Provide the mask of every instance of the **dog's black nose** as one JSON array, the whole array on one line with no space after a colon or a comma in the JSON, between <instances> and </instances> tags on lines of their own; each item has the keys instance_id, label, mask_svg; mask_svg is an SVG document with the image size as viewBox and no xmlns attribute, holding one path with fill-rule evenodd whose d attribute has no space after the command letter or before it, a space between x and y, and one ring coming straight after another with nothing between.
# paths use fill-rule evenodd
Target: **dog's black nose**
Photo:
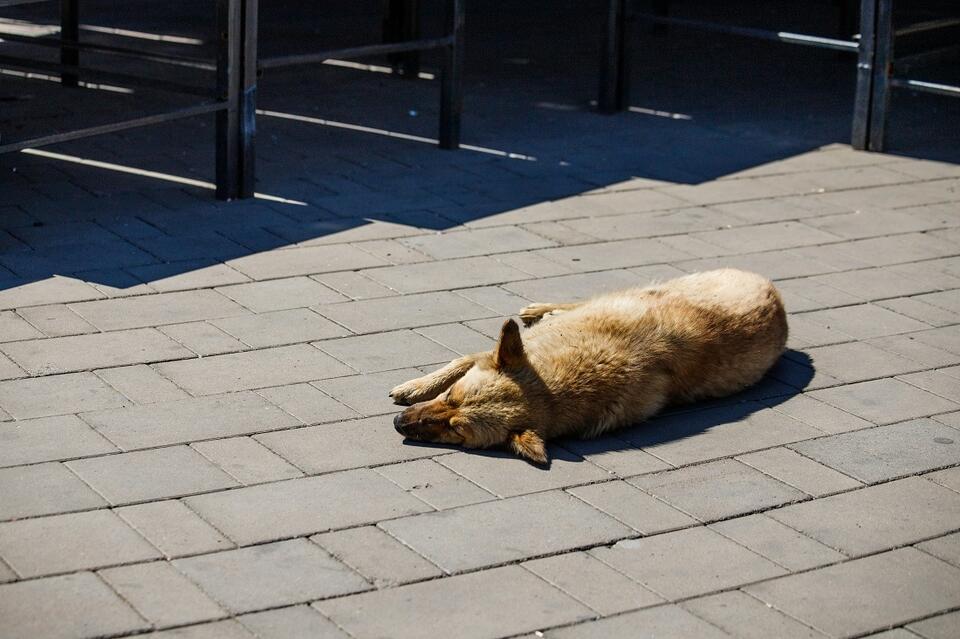
<instances>
[{"instance_id":1,"label":"dog's black nose","mask_svg":"<svg viewBox=\"0 0 960 639\"><path fill-rule=\"evenodd\" d=\"M403 434L401 422L401 414L398 413L393 420L394 428L398 433Z\"/></svg>"}]
</instances>

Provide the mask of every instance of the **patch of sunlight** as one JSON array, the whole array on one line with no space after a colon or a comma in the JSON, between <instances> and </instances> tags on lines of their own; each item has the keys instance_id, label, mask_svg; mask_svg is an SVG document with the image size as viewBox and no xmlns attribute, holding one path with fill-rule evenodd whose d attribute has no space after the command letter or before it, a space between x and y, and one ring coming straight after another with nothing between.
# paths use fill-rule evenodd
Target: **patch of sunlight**
<instances>
[{"instance_id":1,"label":"patch of sunlight","mask_svg":"<svg viewBox=\"0 0 960 639\"><path fill-rule=\"evenodd\" d=\"M323 60L324 65L340 67L366 71L369 72L389 74L393 74L393 68L377 65L367 64L345 60L331 59ZM432 80L436 79L435 74L426 72L418 72L418 78L426 80Z\"/></svg>"},{"instance_id":2,"label":"patch of sunlight","mask_svg":"<svg viewBox=\"0 0 960 639\"><path fill-rule=\"evenodd\" d=\"M60 83L60 77L55 75L49 75L40 73L28 72L23 72L4 68L0 68L0 75L16 77L31 80L39 80ZM133 94L134 90L124 87L80 81L78 85L85 89L98 90L126 94Z\"/></svg>"},{"instance_id":3,"label":"patch of sunlight","mask_svg":"<svg viewBox=\"0 0 960 639\"><path fill-rule=\"evenodd\" d=\"M275 111L258 109L256 114L265 116L348 130L379 135L392 138L434 145L438 143L437 139L349 123ZM506 151L461 143L460 149L502 157L526 161L537 161L537 157Z\"/></svg>"},{"instance_id":4,"label":"patch of sunlight","mask_svg":"<svg viewBox=\"0 0 960 639\"><path fill-rule=\"evenodd\" d=\"M25 154L57 160L134 175L212 190L216 188L215 184L200 180L111 163L37 149L28 148L20 151ZM281 197L267 194L255 193L254 198L262 200L301 206L308 206L306 202Z\"/></svg>"},{"instance_id":5,"label":"patch of sunlight","mask_svg":"<svg viewBox=\"0 0 960 639\"><path fill-rule=\"evenodd\" d=\"M692 116L685 114L634 106L629 106L628 111L632 113L636 113L658 117L677 120L693 120Z\"/></svg>"}]
</instances>

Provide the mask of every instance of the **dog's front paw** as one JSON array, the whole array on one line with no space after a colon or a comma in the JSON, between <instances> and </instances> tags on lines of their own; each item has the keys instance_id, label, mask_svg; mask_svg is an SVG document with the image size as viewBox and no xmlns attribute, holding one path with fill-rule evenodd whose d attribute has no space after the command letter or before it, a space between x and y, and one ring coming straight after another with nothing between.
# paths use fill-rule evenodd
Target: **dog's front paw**
<instances>
[{"instance_id":1,"label":"dog's front paw","mask_svg":"<svg viewBox=\"0 0 960 639\"><path fill-rule=\"evenodd\" d=\"M529 327L542 319L548 313L552 311L557 307L553 304L535 303L527 306L520 310L518 315L525 326Z\"/></svg>"},{"instance_id":2,"label":"dog's front paw","mask_svg":"<svg viewBox=\"0 0 960 639\"><path fill-rule=\"evenodd\" d=\"M428 399L428 392L421 380L421 379L410 380L395 387L389 392L389 396L393 399L394 403L402 405L410 405Z\"/></svg>"}]
</instances>

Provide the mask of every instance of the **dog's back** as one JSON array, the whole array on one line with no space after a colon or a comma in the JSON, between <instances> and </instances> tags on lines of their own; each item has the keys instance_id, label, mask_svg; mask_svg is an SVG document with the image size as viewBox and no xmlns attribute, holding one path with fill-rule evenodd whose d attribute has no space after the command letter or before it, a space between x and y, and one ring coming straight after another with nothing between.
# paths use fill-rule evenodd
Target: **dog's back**
<instances>
[{"instance_id":1,"label":"dog's back","mask_svg":"<svg viewBox=\"0 0 960 639\"><path fill-rule=\"evenodd\" d=\"M582 402L567 394L567 408L581 419L558 421L590 425L584 435L595 435L614 427L647 418L665 405L732 394L757 382L784 351L787 334L786 316L780 296L770 281L758 275L733 269L723 269L685 276L656 285L598 296L533 326L525 337L528 354L556 390L576 385ZM558 423L558 431L572 432Z\"/></svg>"}]
</instances>

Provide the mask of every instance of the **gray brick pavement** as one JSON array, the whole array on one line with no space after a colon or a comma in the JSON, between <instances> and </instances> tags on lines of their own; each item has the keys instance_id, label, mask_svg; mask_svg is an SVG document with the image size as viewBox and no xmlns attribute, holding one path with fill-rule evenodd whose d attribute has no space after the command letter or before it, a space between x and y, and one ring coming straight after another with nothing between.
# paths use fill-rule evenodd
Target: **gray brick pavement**
<instances>
[{"instance_id":1,"label":"gray brick pavement","mask_svg":"<svg viewBox=\"0 0 960 639\"><path fill-rule=\"evenodd\" d=\"M729 74L735 92L686 94L682 87L710 85L714 78L672 75L687 52L672 33L661 42L672 63L637 74L639 110L604 119L581 107L595 78L594 55L545 56L558 41L580 42L596 17L578 14L566 39L521 26L533 44L519 53L502 41L469 48L466 141L533 160L468 150L445 154L413 141L270 117L258 120L259 191L278 198L222 204L193 186L25 154L4 155L0 223L0 636L87 638L155 632L158 639L269 639L449 636L486 638L529 637L952 637L960 634L960 161L948 122L924 138L927 108L896 109L890 155L855 152L845 145L850 110L832 57L802 58L825 87L819 93L779 66ZM600 439L553 441L551 468L541 470L503 453L405 444L391 428L390 388L457 356L490 348L504 320L532 301L568 301L722 265L752 269L776 280L789 312L790 350L763 383L738 396L681 408ZM307 84L299 74L266 77L261 95L268 109L431 136L433 84L327 65ZM55 152L177 176L209 177L209 125L193 120L55 147ZM30 81L31 104L62 105L63 93L50 83ZM495 28L479 10L467 22L478 44ZM792 78L788 102L776 91L783 78ZM676 118L659 117L645 108L676 110Z\"/></svg>"}]
</instances>

